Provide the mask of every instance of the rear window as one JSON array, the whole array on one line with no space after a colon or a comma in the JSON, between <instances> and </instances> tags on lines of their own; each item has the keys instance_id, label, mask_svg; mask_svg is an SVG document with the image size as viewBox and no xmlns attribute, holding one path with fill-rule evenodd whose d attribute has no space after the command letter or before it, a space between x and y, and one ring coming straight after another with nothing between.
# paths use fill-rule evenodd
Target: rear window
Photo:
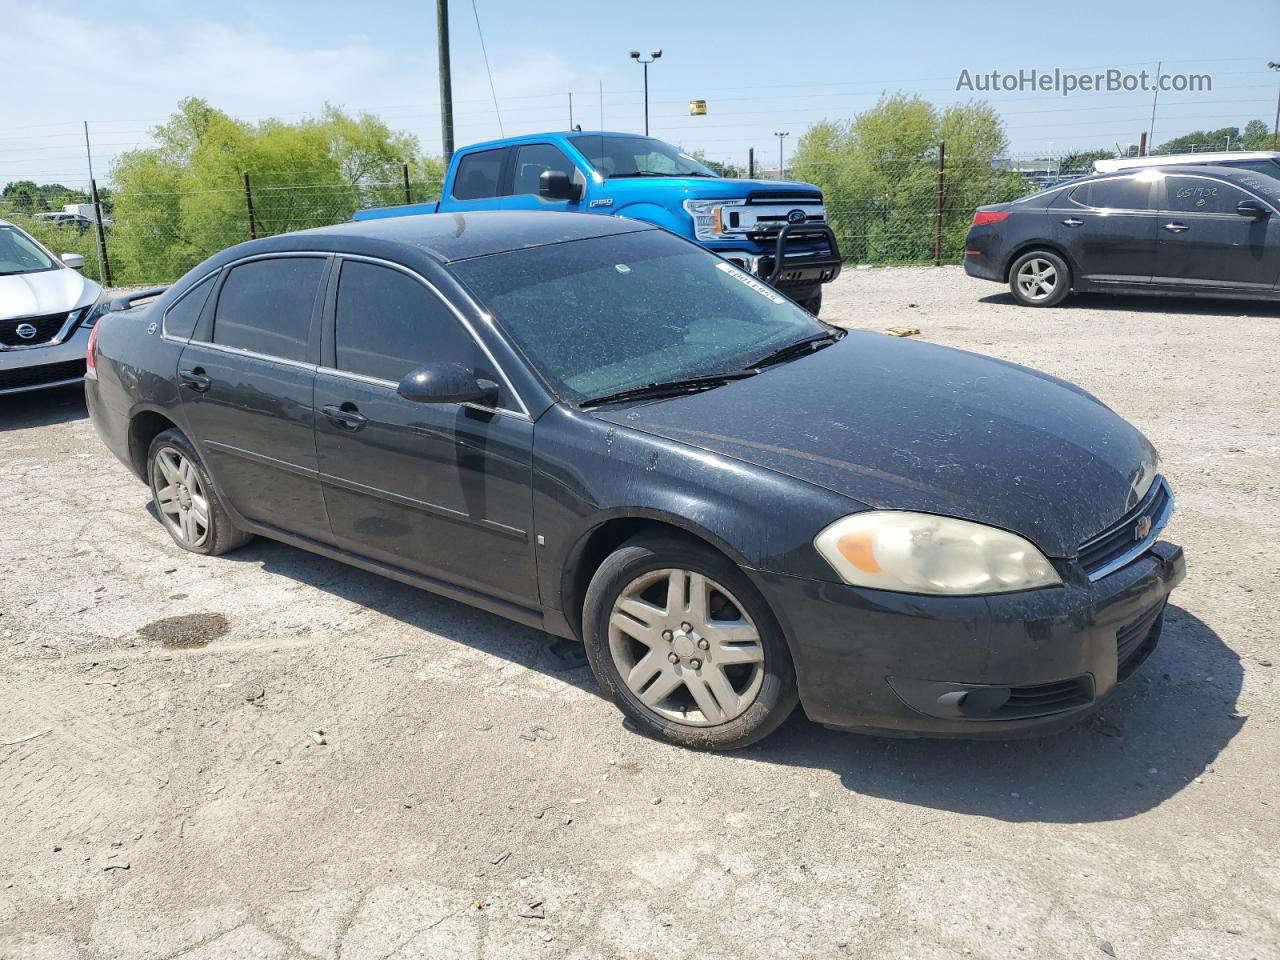
<instances>
[{"instance_id":1,"label":"rear window","mask_svg":"<svg viewBox=\"0 0 1280 960\"><path fill-rule=\"evenodd\" d=\"M312 312L326 260L318 257L283 257L247 262L231 269L220 291L214 318L213 342L274 357L296 361L307 361Z\"/></svg>"},{"instance_id":2,"label":"rear window","mask_svg":"<svg viewBox=\"0 0 1280 960\"><path fill-rule=\"evenodd\" d=\"M467 154L461 159L456 174L452 194L455 199L466 200L490 198L499 195L502 170L506 149L497 149Z\"/></svg>"},{"instance_id":3,"label":"rear window","mask_svg":"<svg viewBox=\"0 0 1280 960\"><path fill-rule=\"evenodd\" d=\"M1070 195L1071 201L1084 206L1102 209L1143 210L1151 209L1150 196L1154 180L1149 178L1124 177L1112 179L1086 182L1077 187Z\"/></svg>"}]
</instances>

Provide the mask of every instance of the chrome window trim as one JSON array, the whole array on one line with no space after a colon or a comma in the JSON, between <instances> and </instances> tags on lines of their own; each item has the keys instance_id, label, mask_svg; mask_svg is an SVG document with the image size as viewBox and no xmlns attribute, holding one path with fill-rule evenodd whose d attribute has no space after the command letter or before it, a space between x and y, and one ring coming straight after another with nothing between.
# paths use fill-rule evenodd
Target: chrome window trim
<instances>
[{"instance_id":1,"label":"chrome window trim","mask_svg":"<svg viewBox=\"0 0 1280 960\"><path fill-rule=\"evenodd\" d=\"M340 253L334 253L339 259L366 262L394 269L406 274L423 285L449 309L492 365L506 388L519 406L518 411L467 404L481 410L508 413L532 422L528 408L505 370L479 335L472 324L459 308L430 281L412 269L396 262L361 254ZM327 367L326 371L379 384L387 384L388 381ZM336 363L336 329L338 321L335 295L334 314L334 349ZM487 313L472 299L471 304L480 312ZM393 388L398 387L397 383L390 383ZM339 272L339 286L342 280Z\"/></svg>"},{"instance_id":2,"label":"chrome window trim","mask_svg":"<svg viewBox=\"0 0 1280 960\"><path fill-rule=\"evenodd\" d=\"M1174 494L1162 475L1158 480L1167 497L1165 507L1153 521L1152 527L1147 537L1137 543L1127 551L1088 575L1089 582L1093 583L1111 574L1137 559L1150 548L1169 521L1175 505Z\"/></svg>"},{"instance_id":3,"label":"chrome window trim","mask_svg":"<svg viewBox=\"0 0 1280 960\"><path fill-rule=\"evenodd\" d=\"M175 300L166 308L161 318L160 331L162 338L177 343L185 343L190 341L190 337L184 338L168 334L167 327L167 320L169 313L199 286L211 278L215 277L223 269L219 267L202 276L199 280L193 283Z\"/></svg>"},{"instance_id":4,"label":"chrome window trim","mask_svg":"<svg viewBox=\"0 0 1280 960\"><path fill-rule=\"evenodd\" d=\"M253 351L207 341L193 339L186 341L171 338L174 342L203 347L231 356L246 357L257 360L276 363L304 370L317 371L318 365L260 353Z\"/></svg>"},{"instance_id":5,"label":"chrome window trim","mask_svg":"<svg viewBox=\"0 0 1280 960\"><path fill-rule=\"evenodd\" d=\"M363 383L368 385L387 388L395 392L398 388L398 383L352 372L319 365L316 369L317 374L322 374ZM489 407L474 403L458 404L488 414L499 414L512 417L527 422L532 422L532 418L528 414L500 407Z\"/></svg>"}]
</instances>

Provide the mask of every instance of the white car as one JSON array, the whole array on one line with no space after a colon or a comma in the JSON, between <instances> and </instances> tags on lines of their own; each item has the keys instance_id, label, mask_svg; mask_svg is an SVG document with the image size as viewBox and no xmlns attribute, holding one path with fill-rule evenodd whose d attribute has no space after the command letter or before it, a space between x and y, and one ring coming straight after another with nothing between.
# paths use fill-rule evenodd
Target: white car
<instances>
[{"instance_id":1,"label":"white car","mask_svg":"<svg viewBox=\"0 0 1280 960\"><path fill-rule=\"evenodd\" d=\"M0 219L0 395L72 384L83 380L89 331L109 303L100 285L77 272L84 266L84 256L68 253L59 258L16 225Z\"/></svg>"},{"instance_id":2,"label":"white car","mask_svg":"<svg viewBox=\"0 0 1280 960\"><path fill-rule=\"evenodd\" d=\"M1236 151L1232 152L1215 152L1102 159L1094 161L1093 168L1095 173L1108 173L1154 166L1185 165L1210 165L1243 168L1275 178L1280 179L1280 152L1268 151Z\"/></svg>"}]
</instances>

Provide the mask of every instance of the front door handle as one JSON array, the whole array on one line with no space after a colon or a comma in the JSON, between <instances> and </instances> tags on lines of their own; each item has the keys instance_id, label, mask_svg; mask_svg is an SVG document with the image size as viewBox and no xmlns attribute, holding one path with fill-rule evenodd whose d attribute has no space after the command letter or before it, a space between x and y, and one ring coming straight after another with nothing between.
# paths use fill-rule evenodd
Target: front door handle
<instances>
[{"instance_id":1,"label":"front door handle","mask_svg":"<svg viewBox=\"0 0 1280 960\"><path fill-rule=\"evenodd\" d=\"M208 391L212 384L212 379L204 373L203 368L197 367L193 369L179 370L179 376L183 385L197 392L202 393Z\"/></svg>"},{"instance_id":2,"label":"front door handle","mask_svg":"<svg viewBox=\"0 0 1280 960\"><path fill-rule=\"evenodd\" d=\"M359 413L355 404L348 401L340 405L332 404L326 405L321 408L324 415L335 425L353 432L358 430L366 424L367 418Z\"/></svg>"},{"instance_id":3,"label":"front door handle","mask_svg":"<svg viewBox=\"0 0 1280 960\"><path fill-rule=\"evenodd\" d=\"M1070 227L1077 227L1083 225L1084 221L1074 218L1067 218L1062 221L1063 224Z\"/></svg>"},{"instance_id":4,"label":"front door handle","mask_svg":"<svg viewBox=\"0 0 1280 960\"><path fill-rule=\"evenodd\" d=\"M1176 233L1180 233L1189 229L1188 225L1178 222L1171 222L1164 225L1164 229Z\"/></svg>"}]
</instances>

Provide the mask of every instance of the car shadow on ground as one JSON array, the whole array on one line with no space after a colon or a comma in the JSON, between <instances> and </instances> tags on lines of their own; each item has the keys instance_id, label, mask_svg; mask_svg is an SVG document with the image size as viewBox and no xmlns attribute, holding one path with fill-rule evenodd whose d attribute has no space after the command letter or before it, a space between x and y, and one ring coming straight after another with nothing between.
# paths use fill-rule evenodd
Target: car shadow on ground
<instances>
[{"instance_id":1,"label":"car shadow on ground","mask_svg":"<svg viewBox=\"0 0 1280 960\"><path fill-rule=\"evenodd\" d=\"M1246 721L1234 712L1243 677L1243 665L1212 628L1179 607L1169 606L1162 643L1141 670L1099 711L1066 732L1035 739L992 741L893 739L828 730L809 721L800 710L769 738L739 754L759 762L833 771L851 792L925 807L1010 821L1087 822L1124 819L1149 810L1195 784ZM260 539L225 559L250 563L393 618L413 629L427 631L600 695L587 667L567 668L548 646L548 635L448 599L278 543ZM417 641L408 633L400 650L412 653Z\"/></svg>"},{"instance_id":2,"label":"car shadow on ground","mask_svg":"<svg viewBox=\"0 0 1280 960\"><path fill-rule=\"evenodd\" d=\"M87 417L83 385L76 384L71 386L47 389L24 393L0 396L0 432L35 428L73 421Z\"/></svg>"},{"instance_id":3,"label":"car shadow on ground","mask_svg":"<svg viewBox=\"0 0 1280 960\"><path fill-rule=\"evenodd\" d=\"M1087 293L1070 296L1055 307L1033 308L1045 311L1098 310L1111 312L1166 313L1234 318L1245 316L1264 318L1280 318L1280 303L1268 301L1158 296L1126 295ZM1006 291L979 298L979 302L994 305L1018 306L1017 302L1010 292Z\"/></svg>"}]
</instances>

